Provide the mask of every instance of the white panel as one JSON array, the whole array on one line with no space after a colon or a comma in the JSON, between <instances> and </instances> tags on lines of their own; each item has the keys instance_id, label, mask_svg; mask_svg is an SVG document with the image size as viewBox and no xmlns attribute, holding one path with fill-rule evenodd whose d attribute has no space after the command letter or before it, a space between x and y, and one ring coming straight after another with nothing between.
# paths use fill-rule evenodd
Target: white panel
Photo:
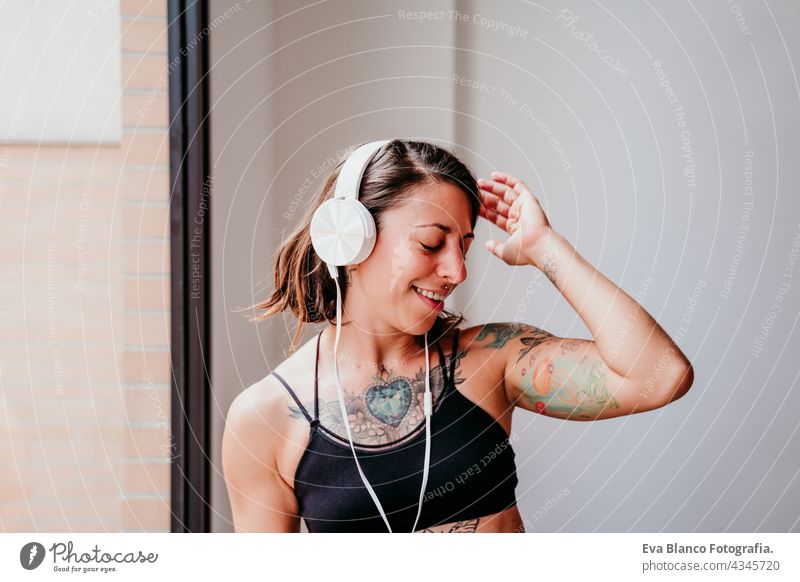
<instances>
[{"instance_id":1,"label":"white panel","mask_svg":"<svg viewBox=\"0 0 800 582\"><path fill-rule=\"evenodd\" d=\"M7 0L2 6L0 18L0 135L5 143L119 143L121 137L120 36L120 11L118 2L111 0L42 0L36 3L25 0Z\"/></svg>"}]
</instances>

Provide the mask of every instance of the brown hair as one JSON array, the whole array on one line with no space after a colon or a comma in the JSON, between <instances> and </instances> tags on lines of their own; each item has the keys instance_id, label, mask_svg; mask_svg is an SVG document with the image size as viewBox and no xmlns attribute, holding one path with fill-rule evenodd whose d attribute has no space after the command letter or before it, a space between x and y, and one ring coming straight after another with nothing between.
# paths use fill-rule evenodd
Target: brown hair
<instances>
[{"instance_id":1,"label":"brown hair","mask_svg":"<svg viewBox=\"0 0 800 582\"><path fill-rule=\"evenodd\" d=\"M403 202L417 186L434 183L450 183L460 188L470 201L471 227L476 225L480 204L476 179L468 167L449 151L427 142L395 139L382 147L367 167L361 182L359 199L373 216L378 234L381 230L383 213ZM276 253L274 270L275 288L268 298L254 307L265 311L250 321L260 321L289 309L300 320L289 351L293 351L304 322L312 323L336 320L336 285L324 264L312 247L310 225L315 211L325 201L332 197L338 175L345 159L341 159L333 168L315 202L310 206L294 231ZM432 343L463 321L465 317L443 310L429 333ZM343 304L346 298L347 286L342 284L346 279L344 267L338 267ZM416 341L423 342L421 335Z\"/></svg>"}]
</instances>

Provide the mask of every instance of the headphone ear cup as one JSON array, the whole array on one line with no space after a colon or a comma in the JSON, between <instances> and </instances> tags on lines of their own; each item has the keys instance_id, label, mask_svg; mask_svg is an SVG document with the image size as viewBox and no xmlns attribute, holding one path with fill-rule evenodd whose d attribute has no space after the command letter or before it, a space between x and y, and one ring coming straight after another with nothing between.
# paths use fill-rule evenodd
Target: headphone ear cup
<instances>
[{"instance_id":1,"label":"headphone ear cup","mask_svg":"<svg viewBox=\"0 0 800 582\"><path fill-rule=\"evenodd\" d=\"M315 251L325 263L335 266L344 266L360 263L370 255L376 242L376 229L373 217L360 201L350 198L341 199L333 198L324 202L315 212L310 227L312 245Z\"/></svg>"}]
</instances>

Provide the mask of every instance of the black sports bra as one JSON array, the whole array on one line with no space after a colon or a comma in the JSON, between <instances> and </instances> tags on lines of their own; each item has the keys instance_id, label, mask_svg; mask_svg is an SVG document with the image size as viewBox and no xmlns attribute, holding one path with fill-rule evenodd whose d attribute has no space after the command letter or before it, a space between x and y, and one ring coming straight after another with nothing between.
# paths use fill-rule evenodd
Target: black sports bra
<instances>
[{"instance_id":1,"label":"black sports bra","mask_svg":"<svg viewBox=\"0 0 800 582\"><path fill-rule=\"evenodd\" d=\"M429 476L417 529L488 516L516 505L515 488L518 482L511 440L503 428L485 411L462 394L455 386L454 379L458 333L456 329L448 374L442 349L437 341L444 387L435 403L431 423L431 451ZM284 385L310 423L310 438L297 467L294 481L300 516L306 521L309 532L388 532L387 528L359 475L347 439L322 426L319 421L318 380L320 333L317 342L313 419L281 375L272 372ZM413 431L392 444L372 445L354 443L361 467L378 497L394 532L410 532L417 514L425 449L425 419Z\"/></svg>"}]
</instances>

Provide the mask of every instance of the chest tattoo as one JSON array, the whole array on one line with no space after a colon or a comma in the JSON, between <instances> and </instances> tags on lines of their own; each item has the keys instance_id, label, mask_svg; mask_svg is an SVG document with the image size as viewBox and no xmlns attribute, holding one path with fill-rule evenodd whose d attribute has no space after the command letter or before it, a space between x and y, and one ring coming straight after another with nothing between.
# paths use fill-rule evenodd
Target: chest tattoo
<instances>
[{"instance_id":1,"label":"chest tattoo","mask_svg":"<svg viewBox=\"0 0 800 582\"><path fill-rule=\"evenodd\" d=\"M372 415L383 423L396 427L400 425L408 412L411 404L413 391L412 386L412 380L404 377L400 377L388 382L383 382L370 386L365 393L365 397L367 408Z\"/></svg>"},{"instance_id":2,"label":"chest tattoo","mask_svg":"<svg viewBox=\"0 0 800 582\"><path fill-rule=\"evenodd\" d=\"M351 391L344 385L345 406L355 445L373 445L391 444L408 436L424 423L425 367L420 367L413 377L400 375L386 369L379 375L374 375L369 385L359 391ZM347 432L341 418L340 406L335 394L330 399L321 394L319 401L319 420L322 427L346 440ZM435 409L444 389L444 378L442 365L431 367L430 386ZM460 363L468 351L462 350L455 356L455 385L464 381L461 376ZM301 410L292 403L288 405L292 418L304 419ZM312 399L302 404L313 416L314 404ZM450 360L445 363L449 374Z\"/></svg>"}]
</instances>

